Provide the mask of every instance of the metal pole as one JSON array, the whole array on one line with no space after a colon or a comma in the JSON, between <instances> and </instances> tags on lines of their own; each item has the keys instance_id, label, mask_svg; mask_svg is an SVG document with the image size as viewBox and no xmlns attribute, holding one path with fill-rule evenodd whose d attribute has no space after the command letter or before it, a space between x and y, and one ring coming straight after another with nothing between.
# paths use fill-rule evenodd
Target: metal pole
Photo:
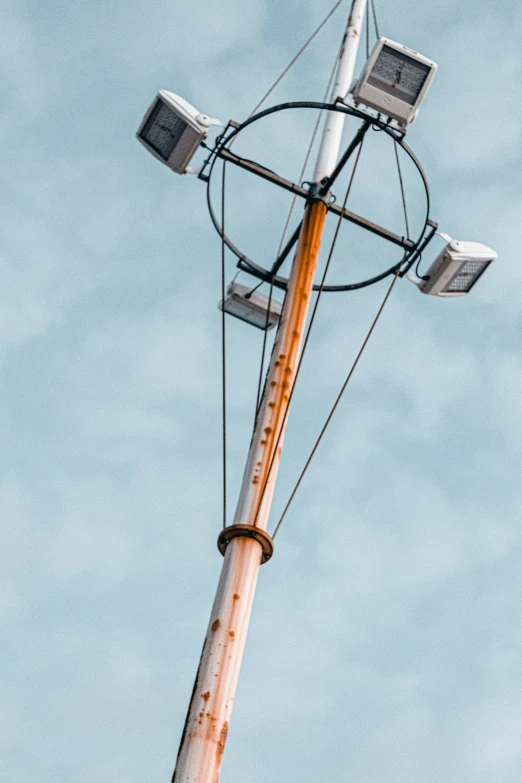
<instances>
[{"instance_id":1,"label":"metal pole","mask_svg":"<svg viewBox=\"0 0 522 783\"><path fill-rule=\"evenodd\" d=\"M312 197L308 201L266 379L258 416L250 447L233 525L222 534L224 563L209 623L173 776L172 783L217 783L235 694L260 563L270 555L271 541L266 531L283 442L290 394L300 353L327 209L322 197ZM345 94L352 80L366 0L354 0L340 55L334 94ZM338 156L344 117L334 112L335 122L328 115L316 169L324 176L328 176L334 169Z\"/></svg>"},{"instance_id":2,"label":"metal pole","mask_svg":"<svg viewBox=\"0 0 522 783\"><path fill-rule=\"evenodd\" d=\"M341 49L339 66L336 79L331 94L331 103L335 103L337 99L344 99L351 87L354 75L357 54L364 16L366 10L367 0L353 0L352 7ZM322 141L316 164L314 175L314 182L320 182L331 174L336 165L344 124L344 115L339 112L328 112L323 131Z\"/></svg>"}]
</instances>

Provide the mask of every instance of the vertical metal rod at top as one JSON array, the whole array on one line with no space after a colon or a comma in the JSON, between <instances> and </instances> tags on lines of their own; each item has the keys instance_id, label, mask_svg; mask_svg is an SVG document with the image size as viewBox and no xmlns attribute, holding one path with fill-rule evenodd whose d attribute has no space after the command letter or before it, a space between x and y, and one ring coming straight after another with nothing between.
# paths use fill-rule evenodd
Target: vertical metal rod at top
<instances>
[{"instance_id":1,"label":"vertical metal rod at top","mask_svg":"<svg viewBox=\"0 0 522 783\"><path fill-rule=\"evenodd\" d=\"M226 547L223 566L201 656L173 776L172 783L218 783L221 765L262 555L262 544L255 538L233 537ZM233 525L256 526L266 532L283 442L290 396L301 349L327 210L325 202L319 197L307 201L296 255L294 260L247 460ZM343 40L332 98L344 97L352 81L367 0L353 0L349 21ZM344 114L332 112L327 115L314 177L317 182L333 173L338 157L344 121Z\"/></svg>"},{"instance_id":2,"label":"vertical metal rod at top","mask_svg":"<svg viewBox=\"0 0 522 783\"><path fill-rule=\"evenodd\" d=\"M351 10L341 50L337 75L330 97L330 102L334 103L339 99L345 98L352 84L355 71L356 58L367 4L367 0L354 0ZM331 174L336 164L344 126L345 116L342 112L329 112L326 116L320 148L317 160L313 180L318 183Z\"/></svg>"}]
</instances>

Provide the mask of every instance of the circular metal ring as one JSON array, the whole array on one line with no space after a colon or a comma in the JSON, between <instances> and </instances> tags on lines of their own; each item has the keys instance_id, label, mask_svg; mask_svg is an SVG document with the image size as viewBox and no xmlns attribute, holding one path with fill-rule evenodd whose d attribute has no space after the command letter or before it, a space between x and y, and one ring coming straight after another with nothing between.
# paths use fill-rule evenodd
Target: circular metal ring
<instances>
[{"instance_id":1,"label":"circular metal ring","mask_svg":"<svg viewBox=\"0 0 522 783\"><path fill-rule=\"evenodd\" d=\"M261 564L267 562L272 556L274 549L273 540L267 532L256 526L241 524L237 524L225 528L220 532L217 543L220 553L224 556L228 544L233 538L240 537L245 537L253 539L259 542L262 548Z\"/></svg>"},{"instance_id":2,"label":"circular metal ring","mask_svg":"<svg viewBox=\"0 0 522 783\"><path fill-rule=\"evenodd\" d=\"M231 132L220 136L207 162L211 161L207 184L207 203L211 219L219 235L234 255L248 267L253 276L283 290L287 289L288 279L274 274L255 263L238 249L231 240L223 231L213 207L210 195L210 182L219 149L227 147L238 134L248 126L262 118L284 110L302 108L308 108L339 112L368 121L368 115L358 109L342 104L332 104L317 102L301 101L281 104L269 108L249 118L244 122L232 128ZM430 207L429 187L425 173L417 157L404 141L402 134L379 118L373 118L373 124L397 142L411 159L420 174L426 194L426 218L418 239L402 259L383 272L369 279L357 283L341 285L325 285L321 288L323 292L341 292L360 289L373 284L398 271L421 244L428 226ZM319 290L320 286L315 283L313 290Z\"/></svg>"}]
</instances>

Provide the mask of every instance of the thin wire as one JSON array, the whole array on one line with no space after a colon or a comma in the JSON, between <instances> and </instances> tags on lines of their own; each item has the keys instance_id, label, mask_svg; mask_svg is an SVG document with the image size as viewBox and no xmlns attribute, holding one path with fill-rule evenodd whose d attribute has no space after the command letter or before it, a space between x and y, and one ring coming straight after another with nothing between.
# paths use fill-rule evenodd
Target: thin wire
<instances>
[{"instance_id":1,"label":"thin wire","mask_svg":"<svg viewBox=\"0 0 522 783\"><path fill-rule=\"evenodd\" d=\"M392 292L394 286L398 278L402 264L396 272L369 330L357 355L329 414L325 422L293 490L273 533L271 538L275 538L278 532L308 468L330 423L363 353L368 343L376 325Z\"/></svg>"},{"instance_id":2,"label":"thin wire","mask_svg":"<svg viewBox=\"0 0 522 783\"><path fill-rule=\"evenodd\" d=\"M273 294L274 276L272 276L270 283L269 298L267 314L264 333L257 393L254 426L257 420L262 394L262 383L266 351L269 312ZM303 165L300 173L298 183L302 181L307 167L323 114L323 111L319 111ZM294 194L287 219L284 227L276 258L280 256L297 200L297 195ZM327 100L336 71L340 52L339 48L328 82L323 99L323 104Z\"/></svg>"},{"instance_id":3,"label":"thin wire","mask_svg":"<svg viewBox=\"0 0 522 783\"><path fill-rule=\"evenodd\" d=\"M367 60L369 58L370 48L370 28L369 15L367 12L365 21L366 39L366 56Z\"/></svg>"},{"instance_id":4,"label":"thin wire","mask_svg":"<svg viewBox=\"0 0 522 783\"><path fill-rule=\"evenodd\" d=\"M317 134L322 117L324 112L321 110L318 115L307 152L299 177L299 184L302 181L305 173ZM279 257L283 246L297 199L297 194L294 194L289 212L280 243L277 256ZM341 46L336 56L323 98L323 103L325 103L329 95L336 71L342 46Z\"/></svg>"},{"instance_id":5,"label":"thin wire","mask_svg":"<svg viewBox=\"0 0 522 783\"><path fill-rule=\"evenodd\" d=\"M256 423L260 405L262 386L263 371L264 367L269 319L273 293L273 285L274 275L272 275L270 284L269 293L266 316L264 331L259 373L256 400L254 423L254 429Z\"/></svg>"},{"instance_id":6,"label":"thin wire","mask_svg":"<svg viewBox=\"0 0 522 783\"><path fill-rule=\"evenodd\" d=\"M327 15L313 33L307 40L282 72L280 75L256 105L249 116L253 116L288 72L308 46L320 31L344 0L338 0Z\"/></svg>"},{"instance_id":7,"label":"thin wire","mask_svg":"<svg viewBox=\"0 0 522 783\"><path fill-rule=\"evenodd\" d=\"M261 494L253 524L256 524L277 452L280 440L285 427L287 417L302 364L315 318L328 271L335 247L357 168L362 150L364 137L360 145L346 192L343 204L323 273L321 281L310 320L303 343L303 347L298 362L294 379L281 425L276 440L266 478Z\"/></svg>"},{"instance_id":8,"label":"thin wire","mask_svg":"<svg viewBox=\"0 0 522 783\"><path fill-rule=\"evenodd\" d=\"M224 304L225 300L225 241L222 237L221 258L221 275L222 317L221 321L222 343L221 347L222 357L222 455L223 465L222 469L223 489L223 528L227 527L227 431L226 408L226 329L225 308ZM222 170L221 219L224 227L225 215L225 181L226 163L224 160Z\"/></svg>"},{"instance_id":9,"label":"thin wire","mask_svg":"<svg viewBox=\"0 0 522 783\"><path fill-rule=\"evenodd\" d=\"M253 293L254 293L263 285L264 281L265 280L261 280L258 284L251 289L245 296L246 299L250 299ZM237 275L243 270L239 270L236 276L237 278Z\"/></svg>"},{"instance_id":10,"label":"thin wire","mask_svg":"<svg viewBox=\"0 0 522 783\"><path fill-rule=\"evenodd\" d=\"M375 4L374 0L371 0L372 14L374 23L375 31L377 39L381 38L380 37L377 20L377 16L376 11Z\"/></svg>"},{"instance_id":11,"label":"thin wire","mask_svg":"<svg viewBox=\"0 0 522 783\"><path fill-rule=\"evenodd\" d=\"M419 278L419 268L420 264L422 261L422 253L419 253L419 257L416 264L415 269L415 273ZM426 277L422 279L427 279Z\"/></svg>"},{"instance_id":12,"label":"thin wire","mask_svg":"<svg viewBox=\"0 0 522 783\"><path fill-rule=\"evenodd\" d=\"M410 236L407 209L403 179L402 174L398 152L397 143L394 138L394 147L396 160L401 192L404 214L406 230L406 235L408 240Z\"/></svg>"}]
</instances>

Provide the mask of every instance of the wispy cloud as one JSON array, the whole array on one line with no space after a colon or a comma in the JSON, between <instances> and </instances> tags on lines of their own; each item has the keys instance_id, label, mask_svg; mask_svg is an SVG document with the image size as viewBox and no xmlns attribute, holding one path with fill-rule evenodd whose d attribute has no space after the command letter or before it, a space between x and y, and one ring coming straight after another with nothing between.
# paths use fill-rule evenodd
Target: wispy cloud
<instances>
[{"instance_id":1,"label":"wispy cloud","mask_svg":"<svg viewBox=\"0 0 522 783\"><path fill-rule=\"evenodd\" d=\"M4 85L2 150L6 197L0 211L3 241L0 253L1 434L0 613L6 630L0 691L0 735L4 779L133 782L170 776L221 559L215 544L221 520L219 243L207 219L201 182L171 175L134 142L136 126L158 87L171 88L222 119L245 117L331 4L231 2L92 4L53 2L42 6L5 2L0 11L3 45L0 64ZM382 33L419 49L440 63L435 83L408 138L425 164L432 187L433 216L453 235L490 243L501 257L468 300L442 302L420 294L401 280L276 541L276 556L263 571L222 775L246 782L317 780L394 783L405 780L511 783L522 774L520 687L520 324L520 123L516 110L521 62L519 47L520 9L511 1L493 14L485 2L458 6L447 0L423 7L402 0L378 11ZM292 412L274 510L275 521L385 290L377 289L323 299ZM229 499L233 507L251 430L261 334L229 320ZM273 260L288 203L230 173L226 218L234 237L263 264ZM404 231L396 173L375 133L351 205ZM297 114L262 126L241 142L244 150L296 178L312 122ZM318 97L323 88L348 10L343 8L273 97L278 100ZM349 279L388 260L382 247L345 228L332 275ZM424 209L413 175L405 166L413 223ZM227 256L227 275L235 274L234 260Z\"/></svg>"}]
</instances>

